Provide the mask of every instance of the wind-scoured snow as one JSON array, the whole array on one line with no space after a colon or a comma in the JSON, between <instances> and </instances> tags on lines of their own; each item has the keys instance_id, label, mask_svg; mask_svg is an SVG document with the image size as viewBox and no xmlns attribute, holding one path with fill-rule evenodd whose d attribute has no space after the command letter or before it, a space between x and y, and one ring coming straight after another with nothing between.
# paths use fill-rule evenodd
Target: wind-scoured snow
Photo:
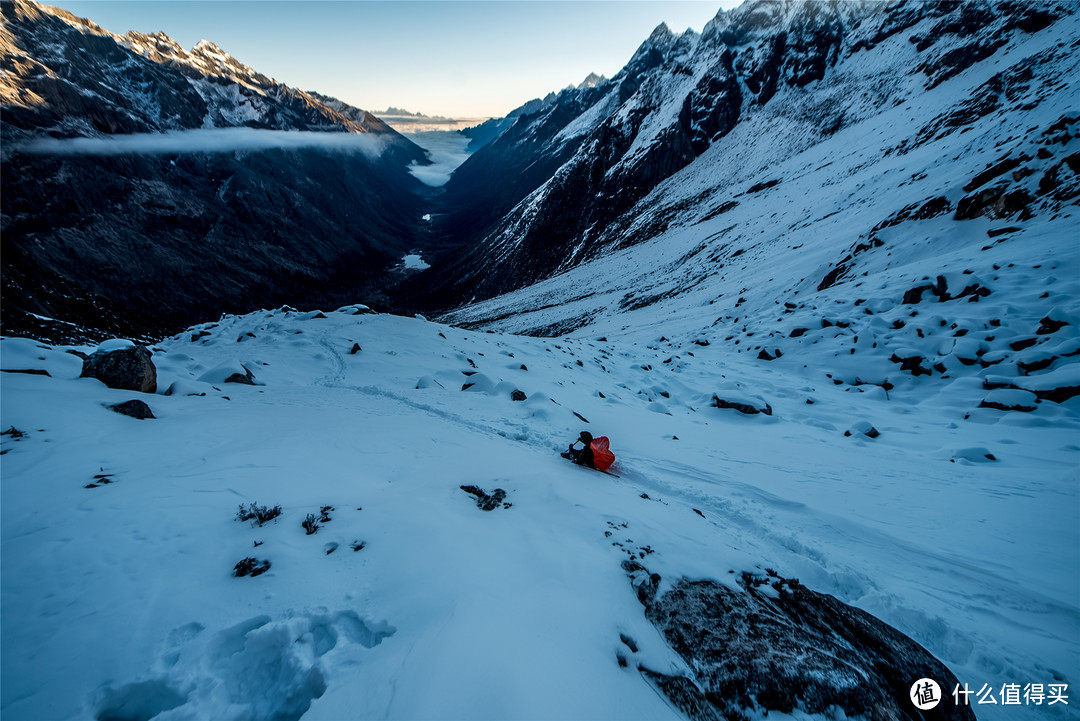
<instances>
[{"instance_id":1,"label":"wind-scoured snow","mask_svg":"<svg viewBox=\"0 0 1080 721\"><path fill-rule=\"evenodd\" d=\"M544 339L477 332L348 307L333 313L265 311L195 327L154 347L158 395L111 390L79 375L82 361L65 350L18 338L1 341L3 370L47 370L48 374L3 373L3 424L19 431L2 436L3 685L0 703L5 718L106 718L124 709L162 718L676 718L634 665L680 674L685 668L645 617L619 562L633 555L671 583L684 576L733 584L741 572L772 568L878 616L924 645L970 685L1070 681L1077 661L1077 400L1020 417L977 407L973 382L961 380L938 389L835 386L818 372L820 360L809 350L796 362L769 365L716 341L684 318L660 312L611 338ZM570 465L557 455L582 430L610 437L618 478ZM262 527L235 520L238 507L253 504L283 509ZM106 407L139 396L157 418L135 421ZM487 513L460 486L506 492L503 503ZM271 565L261 576L233 577L233 567L246 557ZM716 399L770 406L770 416L717 407ZM629 669L616 664L622 634L639 648ZM255 386L218 382L237 368L251 370ZM1058 708L1031 706L1025 717L1055 720ZM309 536L300 522L323 512L330 518ZM844 434L861 423L875 427L879 438ZM1007 712L979 707L979 718L1010 718Z\"/></svg>"}]
</instances>

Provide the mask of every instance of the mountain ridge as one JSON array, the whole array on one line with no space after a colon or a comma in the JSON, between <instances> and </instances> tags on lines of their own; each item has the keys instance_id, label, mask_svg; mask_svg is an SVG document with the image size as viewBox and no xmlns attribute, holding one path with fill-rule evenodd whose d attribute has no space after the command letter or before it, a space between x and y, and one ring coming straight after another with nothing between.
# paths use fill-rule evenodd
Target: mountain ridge
<instances>
[{"instance_id":1,"label":"mountain ridge","mask_svg":"<svg viewBox=\"0 0 1080 721\"><path fill-rule=\"evenodd\" d=\"M426 188L407 171L408 164L429 164L427 152L369 113L331 98L286 87L241 63L207 40L187 52L163 33L116 35L62 10L52 11L27 0L3 2L3 115L0 121L3 162L3 322L6 332L40 334L56 339L80 333L160 336L205 317L258 304L346 302L357 294L390 305L384 290L401 279L392 269L417 241ZM61 154L29 151L33 141L45 139L58 148L64 139L144 136L148 142L168 132L200 132L208 127L259 130L265 147L230 146L223 136L211 147L184 154ZM378 153L369 154L294 147L284 141L302 137L302 132L275 140L274 131L316 131L329 137L376 139Z\"/></svg>"},{"instance_id":2,"label":"mountain ridge","mask_svg":"<svg viewBox=\"0 0 1080 721\"><path fill-rule=\"evenodd\" d=\"M821 80L843 58L849 64L875 53L874 47L918 25L923 31L909 42L916 52L911 65L892 69L914 79L910 92L931 88L993 55L1013 37L1040 32L1069 11L1053 2L1016 4L1010 2L869 4L858 2L803 3L796 0L758 0L719 14L700 33L675 33L659 25L602 93L564 91L531 114L522 114L497 137L469 158L455 173L446 188L448 203L441 230L450 239L460 239L459 248L443 263L437 263L422 281L437 288L433 306L444 308L521 287L568 268L613 245L610 228L625 225L638 213L634 205L670 176L693 161L745 119L767 107L777 92L794 93ZM815 132L828 134L843 126L845 117L820 105ZM893 91L884 86L854 90L859 94L877 93L882 104ZM508 166L507 178L498 180L498 157Z\"/></svg>"}]
</instances>

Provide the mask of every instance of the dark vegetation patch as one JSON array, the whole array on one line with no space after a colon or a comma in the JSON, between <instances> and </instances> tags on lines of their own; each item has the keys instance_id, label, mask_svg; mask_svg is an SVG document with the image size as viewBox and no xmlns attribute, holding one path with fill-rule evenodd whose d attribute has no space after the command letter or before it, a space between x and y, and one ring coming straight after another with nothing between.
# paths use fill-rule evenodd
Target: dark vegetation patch
<instances>
[{"instance_id":1,"label":"dark vegetation patch","mask_svg":"<svg viewBox=\"0 0 1080 721\"><path fill-rule=\"evenodd\" d=\"M246 507L241 503L239 507L235 519L240 522L251 521L253 527L260 527L266 523L279 517L282 513L282 509L280 505L272 507L260 506L253 502Z\"/></svg>"},{"instance_id":2,"label":"dark vegetation patch","mask_svg":"<svg viewBox=\"0 0 1080 721\"><path fill-rule=\"evenodd\" d=\"M475 496L477 507L484 511L491 511L497 509L500 505L505 509L511 508L512 504L505 501L507 495L506 491L500 488L495 489L490 495L478 487L473 485L464 485L459 488L469 494Z\"/></svg>"}]
</instances>

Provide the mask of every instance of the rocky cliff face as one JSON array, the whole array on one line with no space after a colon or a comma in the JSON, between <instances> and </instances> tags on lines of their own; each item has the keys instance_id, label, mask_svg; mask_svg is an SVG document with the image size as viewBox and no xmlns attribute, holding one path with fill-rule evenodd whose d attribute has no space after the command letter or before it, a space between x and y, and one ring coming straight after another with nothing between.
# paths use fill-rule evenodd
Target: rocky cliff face
<instances>
[{"instance_id":1,"label":"rocky cliff face","mask_svg":"<svg viewBox=\"0 0 1080 721\"><path fill-rule=\"evenodd\" d=\"M188 52L163 33L118 36L63 11L21 0L2 3L2 119L4 204L2 209L5 332L63 337L70 328L40 318L58 318L116 333L157 335L221 313L289 303L331 304L364 298L378 302L397 277L388 271L414 239L424 187L405 170L410 162L426 163L426 152L369 114L335 99L287 87L251 69L206 40ZM25 144L41 138L88 138L234 127L373 137L379 155L315 149L216 149L172 154L24 152Z\"/></svg>"},{"instance_id":2,"label":"rocky cliff face","mask_svg":"<svg viewBox=\"0 0 1080 721\"><path fill-rule=\"evenodd\" d=\"M534 113L522 114L503 134L469 158L446 186L446 215L436 230L466 249L457 262L435 263L440 289L435 305L481 299L527 285L577 265L598 252L655 236L658 227L628 229L644 212L640 203L668 178L703 156L737 127L768 114L778 95L784 96L783 113L810 122L813 137L827 137L855 121L871 107L878 111L905 100L896 93L901 84L923 93L989 57L1012 39L1041 31L1069 11L1063 4L1002 2L804 2L800 0L753 0L732 11L719 13L700 33L675 34L662 25L642 44L625 68L606 84L567 90L548 100ZM777 163L788 157L786 139L753 138ZM914 58L877 47L902 34L915 50ZM870 83L853 82L851 67L887 65ZM716 168L718 186L730 169Z\"/></svg>"}]
</instances>

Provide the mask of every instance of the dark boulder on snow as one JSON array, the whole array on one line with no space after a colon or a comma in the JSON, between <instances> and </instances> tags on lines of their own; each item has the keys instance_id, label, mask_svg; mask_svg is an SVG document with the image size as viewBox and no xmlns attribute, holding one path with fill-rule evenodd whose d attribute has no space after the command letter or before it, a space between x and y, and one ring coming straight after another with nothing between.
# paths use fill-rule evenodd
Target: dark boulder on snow
<instances>
[{"instance_id":1,"label":"dark boulder on snow","mask_svg":"<svg viewBox=\"0 0 1080 721\"><path fill-rule=\"evenodd\" d=\"M156 368L153 364L149 350L143 346L133 346L112 350L99 350L84 360L81 377L95 378L111 388L149 393L155 393L157 388Z\"/></svg>"},{"instance_id":2,"label":"dark boulder on snow","mask_svg":"<svg viewBox=\"0 0 1080 721\"><path fill-rule=\"evenodd\" d=\"M874 439L880 436L880 432L867 421L858 421L849 428L844 434L845 437L850 437L854 435L861 435L869 438Z\"/></svg>"},{"instance_id":3,"label":"dark boulder on snow","mask_svg":"<svg viewBox=\"0 0 1080 721\"><path fill-rule=\"evenodd\" d=\"M113 411L120 414L141 420L146 419L154 419L156 418L148 405L144 401L134 399L125 402L108 406Z\"/></svg>"},{"instance_id":4,"label":"dark boulder on snow","mask_svg":"<svg viewBox=\"0 0 1080 721\"><path fill-rule=\"evenodd\" d=\"M932 375L932 370L924 366L925 358L920 355L910 355L903 357L897 353L893 353L889 360L900 365L901 370L911 372L913 376L926 375Z\"/></svg>"},{"instance_id":5,"label":"dark boulder on snow","mask_svg":"<svg viewBox=\"0 0 1080 721\"><path fill-rule=\"evenodd\" d=\"M983 381L983 388L996 393L987 396L981 406L1015 411L1016 404L1034 410L1035 399L1057 403L1063 403L1080 395L1080 366L1070 364L1039 375L1021 377L987 376ZM994 395L1005 391L1023 391L1022 395ZM1056 359L1057 355L1049 358Z\"/></svg>"},{"instance_id":6,"label":"dark boulder on snow","mask_svg":"<svg viewBox=\"0 0 1080 721\"><path fill-rule=\"evenodd\" d=\"M1005 411L1031 412L1036 410L1037 397L1035 393L1025 390L1013 388L997 389L990 392L979 404L979 408L988 408Z\"/></svg>"},{"instance_id":7,"label":"dark boulder on snow","mask_svg":"<svg viewBox=\"0 0 1080 721\"><path fill-rule=\"evenodd\" d=\"M711 403L713 407L724 409L733 409L748 415L760 414L771 416L773 411L770 405L759 397L735 391L726 391L719 394L713 394Z\"/></svg>"},{"instance_id":8,"label":"dark boulder on snow","mask_svg":"<svg viewBox=\"0 0 1080 721\"><path fill-rule=\"evenodd\" d=\"M245 373L234 373L225 379L225 383L243 384L250 385L255 385L254 377L250 370L245 366L241 366L244 372Z\"/></svg>"},{"instance_id":9,"label":"dark boulder on snow","mask_svg":"<svg viewBox=\"0 0 1080 721\"><path fill-rule=\"evenodd\" d=\"M963 198L959 202L954 216L956 220L966 220L984 216L994 219L1000 219L1012 216L1026 209L1034 199L1025 189L1010 190L1010 183L1006 181L976 192Z\"/></svg>"},{"instance_id":10,"label":"dark boulder on snow","mask_svg":"<svg viewBox=\"0 0 1080 721\"><path fill-rule=\"evenodd\" d=\"M527 400L527 395L522 391L516 388L511 394L511 399L514 401L523 401Z\"/></svg>"},{"instance_id":11,"label":"dark boulder on snow","mask_svg":"<svg viewBox=\"0 0 1080 721\"><path fill-rule=\"evenodd\" d=\"M714 581L681 579L667 592L658 594L660 578L633 559L622 562L648 618L692 670L691 676L676 676L639 666L642 675L693 721L744 720L747 713L800 711L810 714L831 714L835 705L849 717L919 721L975 720L970 707L955 705L948 692L959 682L949 669L907 636L865 612L770 572L767 577L744 573L738 589ZM941 703L933 710L917 711L909 694L914 682L923 678L935 679L944 693Z\"/></svg>"},{"instance_id":12,"label":"dark boulder on snow","mask_svg":"<svg viewBox=\"0 0 1080 721\"><path fill-rule=\"evenodd\" d=\"M38 375L47 377L51 377L51 375L48 371L41 369L0 369L0 372L16 374L34 375Z\"/></svg>"},{"instance_id":13,"label":"dark boulder on snow","mask_svg":"<svg viewBox=\"0 0 1080 721\"><path fill-rule=\"evenodd\" d=\"M1045 335L1054 333L1070 324L1066 321L1053 319L1047 315L1040 320L1040 326L1036 333L1038 335Z\"/></svg>"}]
</instances>

